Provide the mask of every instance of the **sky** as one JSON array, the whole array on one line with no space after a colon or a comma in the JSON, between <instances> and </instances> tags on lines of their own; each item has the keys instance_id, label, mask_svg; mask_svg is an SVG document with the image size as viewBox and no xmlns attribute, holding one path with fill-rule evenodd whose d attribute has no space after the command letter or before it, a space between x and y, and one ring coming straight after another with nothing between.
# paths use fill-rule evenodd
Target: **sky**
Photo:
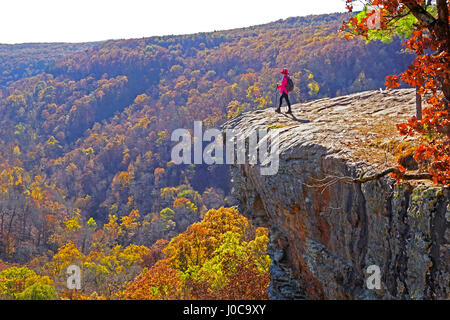
<instances>
[{"instance_id":1,"label":"sky","mask_svg":"<svg viewBox=\"0 0 450 320\"><path fill-rule=\"evenodd\" d=\"M345 11L345 0L339 0L156 0L0 0L0 43L49 42L80 42L147 37L158 35L187 34L244 27L266 23L290 17Z\"/></svg>"}]
</instances>

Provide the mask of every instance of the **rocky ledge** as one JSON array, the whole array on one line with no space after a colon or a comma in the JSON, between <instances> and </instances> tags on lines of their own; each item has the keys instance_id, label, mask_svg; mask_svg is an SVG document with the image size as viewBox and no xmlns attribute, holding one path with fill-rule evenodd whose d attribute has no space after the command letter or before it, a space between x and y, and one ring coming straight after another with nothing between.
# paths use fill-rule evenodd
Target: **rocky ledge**
<instances>
[{"instance_id":1,"label":"rocky ledge","mask_svg":"<svg viewBox=\"0 0 450 320\"><path fill-rule=\"evenodd\" d=\"M450 282L449 263L450 259L449 248L450 193L447 187L434 186L428 181L414 181L407 184L398 184L388 176L362 184L350 183L344 177L357 177L379 171L394 164L396 157L414 146L415 141L398 136L394 124L407 119L415 112L415 94L412 89L388 91L371 91L335 98L318 100L307 103L293 105L293 115L278 114L271 109L248 112L226 123L224 129L233 129L244 136L257 129L267 129L279 136L279 169L275 175L262 175L258 164L240 164L231 166L234 196L238 199L241 212L259 225L268 227L270 234L269 253L272 259L269 296L274 299L449 299ZM368 266L379 266L381 284L379 288L368 285L375 275ZM410 161L410 167L417 170L417 164Z\"/></svg>"}]
</instances>

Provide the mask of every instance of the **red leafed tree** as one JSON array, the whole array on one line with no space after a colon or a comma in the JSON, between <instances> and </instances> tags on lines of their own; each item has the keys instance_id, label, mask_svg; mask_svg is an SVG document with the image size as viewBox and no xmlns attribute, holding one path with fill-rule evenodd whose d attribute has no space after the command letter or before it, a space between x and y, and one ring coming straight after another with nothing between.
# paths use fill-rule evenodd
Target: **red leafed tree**
<instances>
[{"instance_id":1,"label":"red leafed tree","mask_svg":"<svg viewBox=\"0 0 450 320\"><path fill-rule=\"evenodd\" d=\"M449 4L447 0L363 0L364 4L373 9L361 18L353 17L343 24L342 30L368 38L376 15L379 30L395 32L399 19L413 15L417 21L413 24L405 42L404 46L415 53L415 59L405 72L398 75L391 75L386 78L386 88L400 88L400 81L418 89L418 93L426 96L427 105L422 112L422 119L413 116L408 122L396 125L401 135L413 135L417 133L421 135L421 143L415 151L414 158L426 166L435 183L449 184L450 178L450 119L449 115L450 93L450 42L449 19ZM347 9L352 12L354 0L346 0ZM401 178L404 167L398 166L400 172L396 178Z\"/></svg>"}]
</instances>

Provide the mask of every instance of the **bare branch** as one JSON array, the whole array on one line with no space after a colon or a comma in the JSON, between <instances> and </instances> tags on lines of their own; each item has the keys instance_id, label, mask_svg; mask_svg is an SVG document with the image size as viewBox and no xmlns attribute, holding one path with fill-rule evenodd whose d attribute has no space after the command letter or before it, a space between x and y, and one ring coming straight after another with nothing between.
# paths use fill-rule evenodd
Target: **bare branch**
<instances>
[{"instance_id":1,"label":"bare branch","mask_svg":"<svg viewBox=\"0 0 450 320\"><path fill-rule=\"evenodd\" d=\"M430 180L432 179L432 175L428 173L407 174L402 172L397 168L391 167L375 174L367 177L358 178L351 181L354 183L363 183L374 180L377 180L384 176L391 173L395 173L400 179L405 180L424 180L422 179Z\"/></svg>"},{"instance_id":2,"label":"bare branch","mask_svg":"<svg viewBox=\"0 0 450 320\"><path fill-rule=\"evenodd\" d=\"M322 192L331 186L339 182L360 184L379 179L393 172L399 179L404 180L432 180L432 175L428 173L409 173L409 174L402 172L397 168L391 167L366 177L362 176L358 178L355 178L347 176L328 176L322 179L313 180L318 183L313 183L312 185L304 183L305 186L313 188L322 188Z\"/></svg>"}]
</instances>

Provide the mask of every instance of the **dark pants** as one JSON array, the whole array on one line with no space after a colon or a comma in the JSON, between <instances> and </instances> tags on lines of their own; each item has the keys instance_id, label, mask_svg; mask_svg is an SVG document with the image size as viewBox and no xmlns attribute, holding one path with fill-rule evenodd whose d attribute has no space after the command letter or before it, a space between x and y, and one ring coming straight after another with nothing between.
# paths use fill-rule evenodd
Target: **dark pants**
<instances>
[{"instance_id":1,"label":"dark pants","mask_svg":"<svg viewBox=\"0 0 450 320\"><path fill-rule=\"evenodd\" d=\"M291 106L290 101L288 96L289 95L284 92L283 93L280 98L279 103L279 107L278 109L282 108L281 107L283 98L284 98L289 108L289 110L291 110Z\"/></svg>"}]
</instances>

